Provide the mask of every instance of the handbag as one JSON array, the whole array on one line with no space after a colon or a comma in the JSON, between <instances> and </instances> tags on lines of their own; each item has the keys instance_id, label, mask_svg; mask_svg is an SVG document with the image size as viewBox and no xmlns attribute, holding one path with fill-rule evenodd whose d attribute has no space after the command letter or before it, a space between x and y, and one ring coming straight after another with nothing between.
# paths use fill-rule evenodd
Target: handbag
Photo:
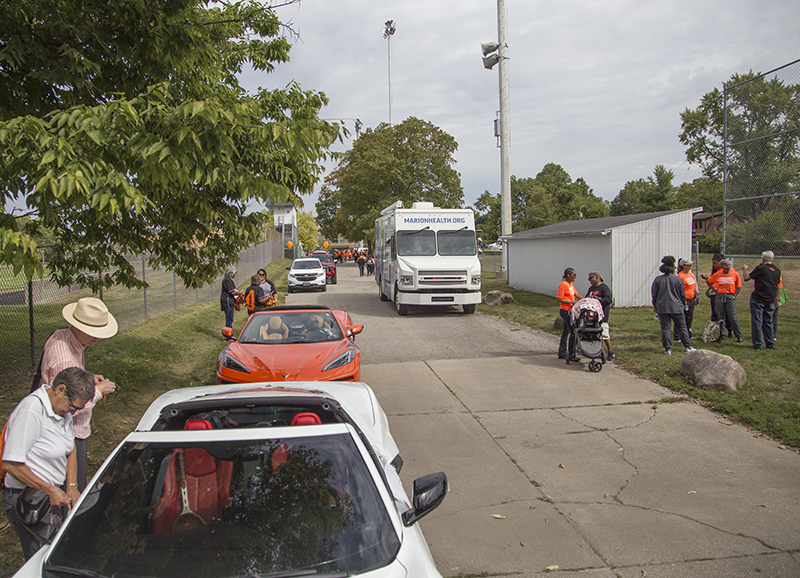
<instances>
[{"instance_id":1,"label":"handbag","mask_svg":"<svg viewBox=\"0 0 800 578\"><path fill-rule=\"evenodd\" d=\"M43 491L27 486L20 494L15 504L15 512L18 520L23 527L31 533L39 544L49 543L61 526L63 519L63 509L59 507L51 507L49 496Z\"/></svg>"},{"instance_id":2,"label":"handbag","mask_svg":"<svg viewBox=\"0 0 800 578\"><path fill-rule=\"evenodd\" d=\"M704 342L716 341L720 337L721 331L720 325L714 321L708 320L703 330L702 337Z\"/></svg>"}]
</instances>

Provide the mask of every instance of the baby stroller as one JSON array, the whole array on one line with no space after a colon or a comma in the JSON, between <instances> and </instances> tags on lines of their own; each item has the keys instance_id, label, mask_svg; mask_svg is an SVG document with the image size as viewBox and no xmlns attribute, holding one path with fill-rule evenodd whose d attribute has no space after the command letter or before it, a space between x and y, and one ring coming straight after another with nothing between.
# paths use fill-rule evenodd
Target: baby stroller
<instances>
[{"instance_id":1,"label":"baby stroller","mask_svg":"<svg viewBox=\"0 0 800 578\"><path fill-rule=\"evenodd\" d=\"M605 359L603 344L601 323L603 319L603 311L602 306L598 300L591 298L580 299L572 308L572 326L575 333L577 349L581 355L590 358L589 368L590 372L601 372Z\"/></svg>"}]
</instances>

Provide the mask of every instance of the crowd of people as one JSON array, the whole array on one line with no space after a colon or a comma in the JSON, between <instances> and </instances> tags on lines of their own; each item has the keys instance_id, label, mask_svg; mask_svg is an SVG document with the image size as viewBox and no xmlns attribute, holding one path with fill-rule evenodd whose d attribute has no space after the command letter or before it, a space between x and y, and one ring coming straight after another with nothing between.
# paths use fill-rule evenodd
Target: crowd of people
<instances>
[{"instance_id":1,"label":"crowd of people","mask_svg":"<svg viewBox=\"0 0 800 578\"><path fill-rule=\"evenodd\" d=\"M774 252L766 251L762 253L761 264L751 270L743 264L741 275L734 270L732 260L716 253L713 257L710 275L700 275L708 287L707 293L711 307L711 326L718 331L718 337L712 340L721 343L727 337L743 343L743 336L738 320L736 299L742 288L744 282L754 281L754 288L750 297L751 331L752 347L757 350L774 349L777 330L777 311L784 301L786 295L780 270L774 263ZM694 351L692 344L692 327L695 309L700 297L697 279L692 272L693 261L689 258L676 260L674 256L668 255L661 260L660 273L651 286L653 312L660 323L662 347L666 355L672 355L673 342L680 342L686 352ZM584 298L573 286L578 273L572 268L566 268L556 295L563 326L557 357L569 361L581 361L576 352L576 341L571 312L575 303ZM608 320L613 298L611 291L597 271L591 271L588 277L589 285L585 297L599 300L603 310L602 338L608 350L607 360L613 361L617 356L612 352Z\"/></svg>"}]
</instances>

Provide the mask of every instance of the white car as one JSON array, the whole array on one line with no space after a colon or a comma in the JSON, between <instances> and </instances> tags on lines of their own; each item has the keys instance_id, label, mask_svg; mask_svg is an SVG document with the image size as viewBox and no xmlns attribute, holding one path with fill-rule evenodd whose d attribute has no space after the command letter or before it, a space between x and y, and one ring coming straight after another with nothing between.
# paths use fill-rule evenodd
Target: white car
<instances>
[{"instance_id":1,"label":"white car","mask_svg":"<svg viewBox=\"0 0 800 578\"><path fill-rule=\"evenodd\" d=\"M487 252L501 252L502 250L502 242L498 241L485 246L484 251Z\"/></svg>"},{"instance_id":2,"label":"white car","mask_svg":"<svg viewBox=\"0 0 800 578\"><path fill-rule=\"evenodd\" d=\"M288 277L288 292L291 293L300 289L316 289L322 291L326 291L326 274L323 266L319 259L315 258L303 258L294 260L291 266L286 269L289 270Z\"/></svg>"},{"instance_id":3,"label":"white car","mask_svg":"<svg viewBox=\"0 0 800 578\"><path fill-rule=\"evenodd\" d=\"M185 576L209 578L240 576L302 576L439 577L417 520L439 506L447 490L447 476L438 472L415 480L412 506L404 492L397 472L402 465L384 413L368 385L358 382L293 382L288 388L284 382L187 388L164 393L148 409L133 432L105 460L51 544L44 547L19 570L16 577L71 576L134 578Z\"/></svg>"}]
</instances>

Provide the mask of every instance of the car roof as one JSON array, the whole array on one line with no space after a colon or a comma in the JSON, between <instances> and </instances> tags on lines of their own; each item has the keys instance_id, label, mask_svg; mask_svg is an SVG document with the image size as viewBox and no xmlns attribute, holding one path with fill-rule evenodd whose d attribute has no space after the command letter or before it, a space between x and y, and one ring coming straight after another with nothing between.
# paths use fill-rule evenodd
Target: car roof
<instances>
[{"instance_id":1,"label":"car roof","mask_svg":"<svg viewBox=\"0 0 800 578\"><path fill-rule=\"evenodd\" d=\"M278 311L301 311L305 310L314 311L324 310L331 311L330 307L323 305L315 305L308 304L304 305L283 305L271 307L266 310L261 311L255 313L268 313Z\"/></svg>"},{"instance_id":2,"label":"car roof","mask_svg":"<svg viewBox=\"0 0 800 578\"><path fill-rule=\"evenodd\" d=\"M303 257L305 258L300 258L296 259L293 261L294 263L298 262L313 261L319 261L319 259L315 257Z\"/></svg>"}]
</instances>

